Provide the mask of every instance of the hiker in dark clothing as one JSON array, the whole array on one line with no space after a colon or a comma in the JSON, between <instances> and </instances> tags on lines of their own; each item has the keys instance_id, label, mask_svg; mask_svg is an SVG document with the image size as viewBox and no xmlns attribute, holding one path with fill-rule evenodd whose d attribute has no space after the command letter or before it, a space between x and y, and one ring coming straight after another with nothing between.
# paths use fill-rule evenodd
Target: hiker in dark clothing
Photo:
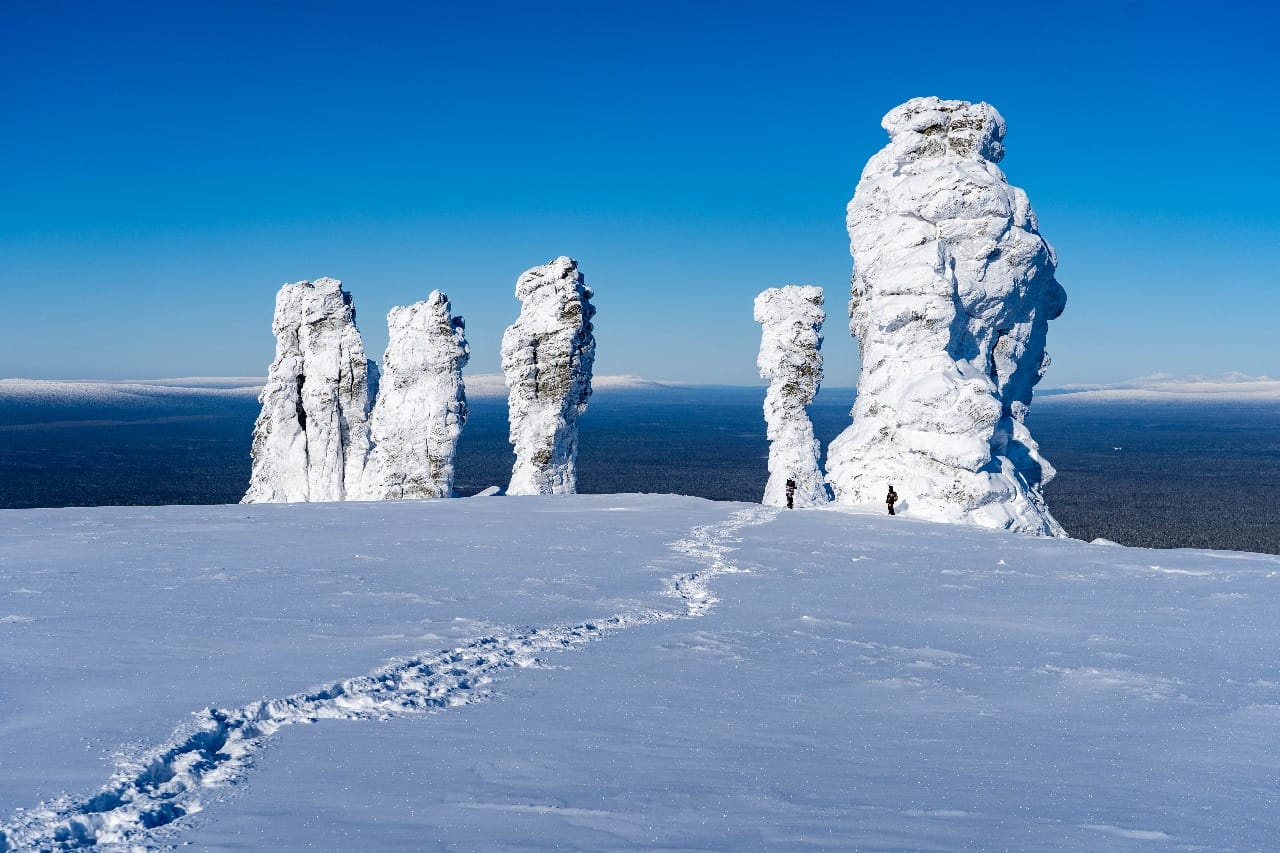
<instances>
[{"instance_id":1,"label":"hiker in dark clothing","mask_svg":"<svg viewBox=\"0 0 1280 853\"><path fill-rule=\"evenodd\" d=\"M789 478L786 482L786 492L787 508L792 510L796 484L794 480Z\"/></svg>"},{"instance_id":2,"label":"hiker in dark clothing","mask_svg":"<svg viewBox=\"0 0 1280 853\"><path fill-rule=\"evenodd\" d=\"M895 515L894 507L895 503L899 498L892 485L890 485L886 499L889 516Z\"/></svg>"}]
</instances>

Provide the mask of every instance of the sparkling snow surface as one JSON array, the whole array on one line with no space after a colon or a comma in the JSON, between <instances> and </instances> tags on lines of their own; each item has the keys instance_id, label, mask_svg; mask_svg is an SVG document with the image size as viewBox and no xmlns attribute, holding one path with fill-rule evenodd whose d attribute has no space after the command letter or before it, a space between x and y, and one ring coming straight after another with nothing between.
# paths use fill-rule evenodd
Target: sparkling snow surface
<instances>
[{"instance_id":1,"label":"sparkling snow surface","mask_svg":"<svg viewBox=\"0 0 1280 853\"><path fill-rule=\"evenodd\" d=\"M836 510L784 510L671 496L585 495L418 502L0 511L0 828L13 848L114 840L143 848L191 842L195 849L467 849L756 848L1273 849L1280 840L1277 798L1280 674L1271 652L1280 636L1280 557L1230 552L1137 550Z\"/></svg>"}]
</instances>

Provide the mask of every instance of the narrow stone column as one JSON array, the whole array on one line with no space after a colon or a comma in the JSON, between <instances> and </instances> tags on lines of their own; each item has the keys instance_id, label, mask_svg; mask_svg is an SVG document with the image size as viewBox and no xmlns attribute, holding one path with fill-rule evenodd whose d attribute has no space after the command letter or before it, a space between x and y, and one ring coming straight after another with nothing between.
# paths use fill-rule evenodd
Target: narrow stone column
<instances>
[{"instance_id":1,"label":"narrow stone column","mask_svg":"<svg viewBox=\"0 0 1280 853\"><path fill-rule=\"evenodd\" d=\"M416 498L443 498L453 496L455 448L468 414L462 372L470 356L462 317L453 317L447 295L433 290L425 301L391 309L388 315L389 343L383 359L381 381L371 420L372 450L361 490L352 498L367 500L394 500Z\"/></svg>"},{"instance_id":2,"label":"narrow stone column","mask_svg":"<svg viewBox=\"0 0 1280 853\"><path fill-rule=\"evenodd\" d=\"M596 311L590 301L594 292L587 287L574 259L561 256L550 263L529 270L518 278L515 294L522 304L518 320L506 330L502 342L502 365L509 391L510 442L515 448L516 460L507 493L511 495L560 494L576 492L577 422L590 397L595 345L591 320Z\"/></svg>"},{"instance_id":3,"label":"narrow stone column","mask_svg":"<svg viewBox=\"0 0 1280 853\"><path fill-rule=\"evenodd\" d=\"M370 382L376 383L376 366L367 360L356 324L353 300L336 279L324 278L283 285L277 296L273 324L277 351L260 398L262 409L254 428L251 483L242 502L341 501L350 490L359 490L370 448L369 430Z\"/></svg>"},{"instance_id":4,"label":"narrow stone column","mask_svg":"<svg viewBox=\"0 0 1280 853\"><path fill-rule=\"evenodd\" d=\"M762 337L757 363L762 377L771 380L763 404L769 442L769 476L762 502L767 505L786 507L786 480L795 481L793 506L804 507L826 504L828 500L819 463L820 450L807 409L820 387L823 375L821 348L822 340L821 330L825 317L822 288L791 285L762 291L754 301L754 319L762 325Z\"/></svg>"}]
</instances>

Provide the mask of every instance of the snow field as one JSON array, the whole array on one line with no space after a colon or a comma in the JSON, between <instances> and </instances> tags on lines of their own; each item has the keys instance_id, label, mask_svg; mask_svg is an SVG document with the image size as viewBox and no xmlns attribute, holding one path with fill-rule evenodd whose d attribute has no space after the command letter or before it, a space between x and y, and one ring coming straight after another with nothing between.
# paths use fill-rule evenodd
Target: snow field
<instances>
[{"instance_id":1,"label":"snow field","mask_svg":"<svg viewBox=\"0 0 1280 853\"><path fill-rule=\"evenodd\" d=\"M255 701L235 710L208 708L198 713L163 745L120 760L111 782L92 796L79 800L63 795L32 810L21 809L16 819L0 827L0 850L55 847L70 848L116 843L133 843L136 837L203 810L202 789L221 789L240 780L267 739L284 726L327 719L384 719L470 703L488 695L485 689L502 669L538 665L538 655L577 646L605 632L640 623L703 614L714 602L707 585L715 575L733 569L723 558L727 548L718 541L739 526L768 518L770 511L756 508L743 510L722 524L701 526L671 547L699 569L666 579L665 593L679 603L676 609L650 606L567 627L533 628L487 636L443 652L395 660L371 673L287 698ZM35 617L20 617L11 621L35 622Z\"/></svg>"},{"instance_id":2,"label":"snow field","mask_svg":"<svg viewBox=\"0 0 1280 853\"><path fill-rule=\"evenodd\" d=\"M11 846L74 846L74 827L143 849L188 842L198 849L813 849L1270 849L1280 834L1272 799L1280 765L1272 751L1280 730L1280 673L1266 651L1276 643L1280 557L1232 552L1152 551L1030 537L836 509L792 512L666 496L606 495L368 504L23 511L0 513L0 614L25 618L0 625L0 809ZM171 738L174 723L203 704L234 710L202 713ZM124 743L116 778L101 759Z\"/></svg>"}]
</instances>

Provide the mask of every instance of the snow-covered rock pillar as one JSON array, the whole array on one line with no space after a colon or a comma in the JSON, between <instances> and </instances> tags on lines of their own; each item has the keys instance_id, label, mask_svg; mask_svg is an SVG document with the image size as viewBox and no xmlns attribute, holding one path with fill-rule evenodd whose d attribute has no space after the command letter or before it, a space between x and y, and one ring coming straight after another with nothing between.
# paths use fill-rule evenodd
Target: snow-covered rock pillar
<instances>
[{"instance_id":1,"label":"snow-covered rock pillar","mask_svg":"<svg viewBox=\"0 0 1280 853\"><path fill-rule=\"evenodd\" d=\"M369 427L370 383L376 384L376 367L367 360L356 324L353 300L336 279L324 278L283 285L277 296L273 324L277 351L260 398L262 409L254 428L251 483L242 502L340 501L360 485L370 448Z\"/></svg>"},{"instance_id":2,"label":"snow-covered rock pillar","mask_svg":"<svg viewBox=\"0 0 1280 853\"><path fill-rule=\"evenodd\" d=\"M516 495L573 493L576 489L577 419L586 408L590 394L595 345L591 320L596 312L590 301L593 293L586 285L575 260L561 256L549 264L530 269L518 278L515 294L523 302L518 320L505 331L502 342L502 365L509 392L510 443L515 447L516 460L507 494Z\"/></svg>"},{"instance_id":3,"label":"snow-covered rock pillar","mask_svg":"<svg viewBox=\"0 0 1280 853\"><path fill-rule=\"evenodd\" d=\"M1010 185L996 164L1002 159L1005 122L991 105L918 97L888 112L882 123L892 141L868 162L849 207L847 221L855 267L850 305L850 329L859 341L862 367L852 425L828 448L828 479L839 503L883 505L890 484L900 495L899 509L909 515L1054 536L1066 535L1045 505L1040 488L1055 475L1024 425L1033 390L1048 364L1045 346L1048 322L1061 314L1067 296L1055 278L1056 254L1038 232L1038 224L1024 191Z\"/></svg>"},{"instance_id":4,"label":"snow-covered rock pillar","mask_svg":"<svg viewBox=\"0 0 1280 853\"><path fill-rule=\"evenodd\" d=\"M754 320L762 325L762 338L757 362L762 377L770 380L764 403L764 412L770 444L768 480L762 502L766 505L786 507L786 480L795 480L794 507L824 505L828 500L819 463L820 450L807 409L819 389L822 379L821 330L825 317L822 288L791 285L765 290L754 301Z\"/></svg>"},{"instance_id":5,"label":"snow-covered rock pillar","mask_svg":"<svg viewBox=\"0 0 1280 853\"><path fill-rule=\"evenodd\" d=\"M463 318L453 317L447 295L433 290L427 300L410 306L392 308L388 315L389 343L383 359L380 387L370 423L373 446L361 489L351 496L356 499L379 500L452 497L453 493L455 449L468 413L461 370L470 358Z\"/></svg>"}]
</instances>

